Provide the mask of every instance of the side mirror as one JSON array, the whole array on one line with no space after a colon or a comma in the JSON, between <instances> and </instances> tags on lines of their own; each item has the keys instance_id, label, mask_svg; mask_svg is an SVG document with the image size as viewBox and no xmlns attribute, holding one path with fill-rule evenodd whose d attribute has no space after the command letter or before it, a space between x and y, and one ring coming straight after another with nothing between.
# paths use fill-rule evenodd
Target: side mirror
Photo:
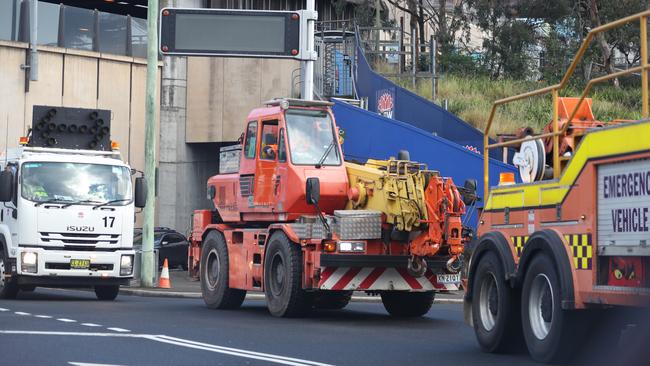
<instances>
[{"instance_id":1,"label":"side mirror","mask_svg":"<svg viewBox=\"0 0 650 366\"><path fill-rule=\"evenodd\" d=\"M135 179L135 197L134 201L135 207L142 208L146 206L147 192L146 181L144 177L139 177Z\"/></svg>"},{"instance_id":2,"label":"side mirror","mask_svg":"<svg viewBox=\"0 0 650 366\"><path fill-rule=\"evenodd\" d=\"M0 202L7 202L12 201L13 197L13 191L14 183L13 174L9 171L2 171L0 174Z\"/></svg>"},{"instance_id":3,"label":"side mirror","mask_svg":"<svg viewBox=\"0 0 650 366\"><path fill-rule=\"evenodd\" d=\"M320 198L320 183L318 178L314 177L309 177L311 178L307 178L306 185L306 200L307 204L314 205L318 205Z\"/></svg>"},{"instance_id":4,"label":"side mirror","mask_svg":"<svg viewBox=\"0 0 650 366\"><path fill-rule=\"evenodd\" d=\"M461 191L462 199L465 205L469 206L473 204L478 201L478 197L476 193L477 189L477 180L473 179L469 179L464 182L463 188Z\"/></svg>"}]
</instances>

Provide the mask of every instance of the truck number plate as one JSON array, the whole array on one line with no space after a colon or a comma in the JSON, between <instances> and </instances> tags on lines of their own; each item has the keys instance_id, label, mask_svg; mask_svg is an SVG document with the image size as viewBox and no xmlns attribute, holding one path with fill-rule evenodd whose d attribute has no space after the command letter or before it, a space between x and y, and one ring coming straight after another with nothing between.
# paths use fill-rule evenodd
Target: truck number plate
<instances>
[{"instance_id":1,"label":"truck number plate","mask_svg":"<svg viewBox=\"0 0 650 366\"><path fill-rule=\"evenodd\" d=\"M437 274L436 276L436 280L438 284L457 284L461 283L460 274Z\"/></svg>"},{"instance_id":2,"label":"truck number plate","mask_svg":"<svg viewBox=\"0 0 650 366\"><path fill-rule=\"evenodd\" d=\"M90 266L90 260L82 259L71 259L70 262L70 268L73 269L88 269Z\"/></svg>"}]
</instances>

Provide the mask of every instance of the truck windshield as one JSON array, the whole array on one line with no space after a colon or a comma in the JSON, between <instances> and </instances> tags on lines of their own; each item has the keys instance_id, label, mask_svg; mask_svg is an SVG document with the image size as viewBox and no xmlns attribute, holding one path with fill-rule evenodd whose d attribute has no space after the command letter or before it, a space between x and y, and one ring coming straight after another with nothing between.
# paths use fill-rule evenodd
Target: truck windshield
<instances>
[{"instance_id":1,"label":"truck windshield","mask_svg":"<svg viewBox=\"0 0 650 366\"><path fill-rule=\"evenodd\" d=\"M337 144L335 130L330 116L326 111L318 110L311 110L289 109L285 113L290 154L292 163L296 165L318 165L322 160L322 165L340 165L341 161ZM334 143L333 147L329 146Z\"/></svg>"},{"instance_id":2,"label":"truck windshield","mask_svg":"<svg viewBox=\"0 0 650 366\"><path fill-rule=\"evenodd\" d=\"M58 162L27 162L22 165L21 184L22 190L21 194L23 198L35 202L43 202L48 201L65 203L66 202L76 202L82 204L94 204L117 200L124 200L119 202L115 202L114 205L124 205L129 204L132 198L131 177L128 167L97 164Z\"/></svg>"}]
</instances>

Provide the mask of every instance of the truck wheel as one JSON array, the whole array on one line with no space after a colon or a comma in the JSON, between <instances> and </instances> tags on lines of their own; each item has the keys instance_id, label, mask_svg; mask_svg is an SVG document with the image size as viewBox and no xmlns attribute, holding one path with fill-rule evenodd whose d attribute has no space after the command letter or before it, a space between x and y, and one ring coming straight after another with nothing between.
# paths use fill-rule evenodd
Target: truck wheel
<instances>
[{"instance_id":1,"label":"truck wheel","mask_svg":"<svg viewBox=\"0 0 650 366\"><path fill-rule=\"evenodd\" d=\"M94 287L94 290L98 299L104 301L114 301L117 296L119 292L119 285L99 285Z\"/></svg>"},{"instance_id":2,"label":"truck wheel","mask_svg":"<svg viewBox=\"0 0 650 366\"><path fill-rule=\"evenodd\" d=\"M200 280L203 300L209 308L218 309L234 309L239 308L245 299L246 291L244 290L234 289L229 287L229 259L227 246L224 238L222 234L216 231L212 231L207 236L202 246L201 252L200 273Z\"/></svg>"},{"instance_id":3,"label":"truck wheel","mask_svg":"<svg viewBox=\"0 0 650 366\"><path fill-rule=\"evenodd\" d=\"M342 309L347 306L351 299L352 295L352 291L319 291L314 294L314 308L318 309L331 310L338 310Z\"/></svg>"},{"instance_id":4,"label":"truck wheel","mask_svg":"<svg viewBox=\"0 0 650 366\"><path fill-rule=\"evenodd\" d=\"M565 310L561 309L561 303L559 279L553 262L547 255L541 254L532 259L526 271L523 287L521 310L524 336L529 353L534 360L547 363L554 363L567 361L571 352L576 352L580 339L585 338L580 336L581 331L585 328L584 324L580 324L578 311Z\"/></svg>"},{"instance_id":5,"label":"truck wheel","mask_svg":"<svg viewBox=\"0 0 650 366\"><path fill-rule=\"evenodd\" d=\"M481 348L487 352L503 352L511 350L520 344L520 324L518 301L512 290L506 282L504 270L498 257L492 252L487 252L480 260L473 275L472 300L472 317L476 337Z\"/></svg>"},{"instance_id":6,"label":"truck wheel","mask_svg":"<svg viewBox=\"0 0 650 366\"><path fill-rule=\"evenodd\" d=\"M299 245L291 242L283 232L278 231L271 236L266 252L264 268L264 286L268 309L272 315L279 317L296 317L304 315L312 306L310 294L302 289L302 252Z\"/></svg>"},{"instance_id":7,"label":"truck wheel","mask_svg":"<svg viewBox=\"0 0 650 366\"><path fill-rule=\"evenodd\" d=\"M2 248L0 245L0 298L5 299L11 299L15 298L19 290L19 289L14 278L6 278L5 271L8 265L5 259L4 253Z\"/></svg>"},{"instance_id":8,"label":"truck wheel","mask_svg":"<svg viewBox=\"0 0 650 366\"><path fill-rule=\"evenodd\" d=\"M435 294L432 290L428 292L382 292L381 295L382 303L389 314L396 317L419 317L425 315L430 309L433 303Z\"/></svg>"}]
</instances>

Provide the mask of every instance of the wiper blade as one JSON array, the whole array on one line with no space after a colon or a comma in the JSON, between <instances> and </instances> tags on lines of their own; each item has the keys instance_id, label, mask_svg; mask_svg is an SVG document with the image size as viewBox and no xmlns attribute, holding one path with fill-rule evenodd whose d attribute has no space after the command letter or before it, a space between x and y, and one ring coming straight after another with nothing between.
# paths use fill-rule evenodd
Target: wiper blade
<instances>
[{"instance_id":1,"label":"wiper blade","mask_svg":"<svg viewBox=\"0 0 650 366\"><path fill-rule=\"evenodd\" d=\"M56 198L52 198L54 199L50 199L43 201L38 202L33 206L37 207L40 206L44 204L53 203L67 203L71 201L67 200L64 200Z\"/></svg>"},{"instance_id":2,"label":"wiper blade","mask_svg":"<svg viewBox=\"0 0 650 366\"><path fill-rule=\"evenodd\" d=\"M72 201L65 204L61 206L61 208L65 208L69 207L73 205L87 203L101 203L100 201L92 200L80 200L76 201Z\"/></svg>"},{"instance_id":3,"label":"wiper blade","mask_svg":"<svg viewBox=\"0 0 650 366\"><path fill-rule=\"evenodd\" d=\"M328 146L322 157L320 158L318 162L315 166L316 168L320 168L331 151L335 144L335 139L332 139L332 140Z\"/></svg>"},{"instance_id":4,"label":"wiper blade","mask_svg":"<svg viewBox=\"0 0 650 366\"><path fill-rule=\"evenodd\" d=\"M100 204L94 206L93 209L94 210L104 206L106 206L113 203L123 202L127 201L131 201L131 199L115 199L117 200L112 200L104 202Z\"/></svg>"}]
</instances>

